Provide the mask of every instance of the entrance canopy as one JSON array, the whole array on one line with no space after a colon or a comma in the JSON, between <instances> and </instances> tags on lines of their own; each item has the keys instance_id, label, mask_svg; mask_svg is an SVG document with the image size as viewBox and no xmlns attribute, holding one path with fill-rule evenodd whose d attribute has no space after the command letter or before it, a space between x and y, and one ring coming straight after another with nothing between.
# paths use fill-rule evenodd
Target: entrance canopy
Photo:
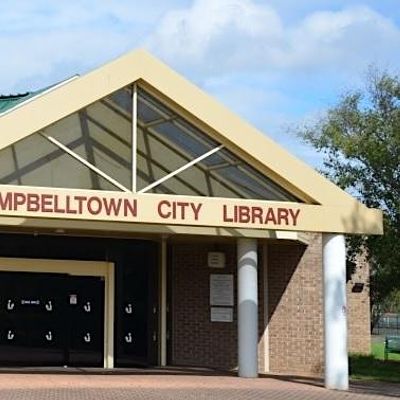
<instances>
[{"instance_id":1,"label":"entrance canopy","mask_svg":"<svg viewBox=\"0 0 400 400\"><path fill-rule=\"evenodd\" d=\"M223 228L379 234L383 231L381 211L369 209L240 119L207 95L144 51L136 51L120 58L82 77L75 77L48 89L0 101L0 216L8 218L84 221Z\"/></svg>"}]
</instances>

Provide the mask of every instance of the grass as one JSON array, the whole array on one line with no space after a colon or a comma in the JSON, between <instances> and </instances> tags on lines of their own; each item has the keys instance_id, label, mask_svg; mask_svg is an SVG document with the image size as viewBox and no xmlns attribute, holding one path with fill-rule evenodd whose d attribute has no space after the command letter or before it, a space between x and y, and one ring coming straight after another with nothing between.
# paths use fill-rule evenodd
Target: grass
<instances>
[{"instance_id":1,"label":"grass","mask_svg":"<svg viewBox=\"0 0 400 400\"><path fill-rule=\"evenodd\" d=\"M380 360L384 360L384 343L382 342L376 342L372 344L372 349L371 347L372 353L372 354L375 358ZM400 361L400 354L394 353L390 353L388 358L389 358L388 362L389 360Z\"/></svg>"},{"instance_id":2,"label":"grass","mask_svg":"<svg viewBox=\"0 0 400 400\"><path fill-rule=\"evenodd\" d=\"M384 343L372 343L372 354L368 356L354 354L350 356L350 365L351 377L352 379L371 380L377 380L400 383L400 354L389 354L389 361L384 360Z\"/></svg>"}]
</instances>

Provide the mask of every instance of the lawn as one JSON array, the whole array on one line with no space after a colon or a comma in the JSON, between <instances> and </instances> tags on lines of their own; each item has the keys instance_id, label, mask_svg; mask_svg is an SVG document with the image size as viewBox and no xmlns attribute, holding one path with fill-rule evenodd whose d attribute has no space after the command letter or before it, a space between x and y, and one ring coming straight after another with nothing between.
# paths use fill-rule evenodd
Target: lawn
<instances>
[{"instance_id":1,"label":"lawn","mask_svg":"<svg viewBox=\"0 0 400 400\"><path fill-rule=\"evenodd\" d=\"M384 361L384 343L372 343L372 354L369 356L352 354L350 357L350 370L352 379L375 380L379 380L391 382L396 382L400 383L400 354L389 354L389 361Z\"/></svg>"},{"instance_id":2,"label":"lawn","mask_svg":"<svg viewBox=\"0 0 400 400\"><path fill-rule=\"evenodd\" d=\"M372 353L372 355L376 358L382 360L384 360L384 343L378 342L380 343L375 342L377 343L372 343L372 349L371 347ZM400 354L394 354L390 353L389 356L389 360L393 360L400 361Z\"/></svg>"}]
</instances>

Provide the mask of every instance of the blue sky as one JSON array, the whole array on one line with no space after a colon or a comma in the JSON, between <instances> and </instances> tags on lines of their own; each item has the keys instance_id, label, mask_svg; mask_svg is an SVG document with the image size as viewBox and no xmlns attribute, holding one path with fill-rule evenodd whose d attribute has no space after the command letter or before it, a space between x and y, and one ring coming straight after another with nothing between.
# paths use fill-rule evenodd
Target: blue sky
<instances>
[{"instance_id":1,"label":"blue sky","mask_svg":"<svg viewBox=\"0 0 400 400\"><path fill-rule=\"evenodd\" d=\"M340 93L360 86L370 64L397 74L400 66L400 13L399 0L362 1L342 0L269 0L153 0L142 1L130 0L57 0L1 0L0 5L0 46L2 50L0 66L0 92L4 94L40 88L78 73L82 74L132 49L145 47L176 70L219 99L225 104L309 164L319 166L322 158L306 146L292 133L294 127L322 116L326 108L334 104Z\"/></svg>"}]
</instances>

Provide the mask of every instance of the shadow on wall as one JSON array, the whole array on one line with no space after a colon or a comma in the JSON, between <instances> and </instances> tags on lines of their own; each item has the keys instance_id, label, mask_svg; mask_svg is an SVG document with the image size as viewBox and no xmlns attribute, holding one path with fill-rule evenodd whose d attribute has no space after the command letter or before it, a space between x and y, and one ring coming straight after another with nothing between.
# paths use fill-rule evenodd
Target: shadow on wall
<instances>
[{"instance_id":1,"label":"shadow on wall","mask_svg":"<svg viewBox=\"0 0 400 400\"><path fill-rule=\"evenodd\" d=\"M282 297L286 290L290 281L308 246L297 244L275 244L268 246L268 258L267 262L268 274L268 305L269 307L268 318L270 321L281 301Z\"/></svg>"},{"instance_id":2,"label":"shadow on wall","mask_svg":"<svg viewBox=\"0 0 400 400\"><path fill-rule=\"evenodd\" d=\"M268 293L269 349L270 371L275 372L311 374L318 374L322 373L323 357L323 327L322 320L323 316L322 293L322 251L321 234L312 234L309 246L291 242L271 244L268 248ZM265 330L266 320L260 331Z\"/></svg>"}]
</instances>

